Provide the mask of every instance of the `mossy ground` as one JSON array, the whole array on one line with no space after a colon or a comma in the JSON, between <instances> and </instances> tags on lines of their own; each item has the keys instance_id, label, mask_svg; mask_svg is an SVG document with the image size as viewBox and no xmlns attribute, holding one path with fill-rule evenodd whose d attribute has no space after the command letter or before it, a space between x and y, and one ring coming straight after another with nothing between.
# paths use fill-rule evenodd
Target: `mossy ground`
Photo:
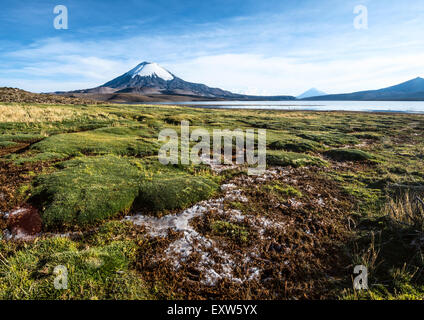
<instances>
[{"instance_id":1,"label":"mossy ground","mask_svg":"<svg viewBox=\"0 0 424 320\"><path fill-rule=\"evenodd\" d=\"M369 160L373 158L373 156L367 152L361 150L355 149L332 149L325 152L324 155L327 156L332 159L338 161L365 161Z\"/></svg>"},{"instance_id":2,"label":"mossy ground","mask_svg":"<svg viewBox=\"0 0 424 320\"><path fill-rule=\"evenodd\" d=\"M216 235L228 237L234 241L238 242L239 244L243 244L247 243L249 238L249 234L248 230L244 227L227 221L218 220L213 222L210 226L212 233Z\"/></svg>"},{"instance_id":3,"label":"mossy ground","mask_svg":"<svg viewBox=\"0 0 424 320\"><path fill-rule=\"evenodd\" d=\"M31 244L21 244L1 241L2 263L0 267L0 299L153 299L152 289L132 270L136 262L137 250L137 239L130 239L131 227L120 222L118 226L113 222L103 225L94 235L79 241L75 241L61 237L41 239ZM63 266L67 268L67 288L56 290L53 284L56 276L53 271L58 266ZM126 238L122 240L116 232L127 232Z\"/></svg>"},{"instance_id":4,"label":"mossy ground","mask_svg":"<svg viewBox=\"0 0 424 320\"><path fill-rule=\"evenodd\" d=\"M264 191L270 193L275 194L283 198L295 197L298 198L302 197L302 193L294 187L289 185L285 185L277 182L276 183L268 184L263 187Z\"/></svg>"},{"instance_id":5,"label":"mossy ground","mask_svg":"<svg viewBox=\"0 0 424 320\"><path fill-rule=\"evenodd\" d=\"M276 150L269 150L266 155L267 165L270 166L288 166L299 167L309 165L324 166L326 165L326 161L318 157L309 155L308 154L292 152Z\"/></svg>"},{"instance_id":6,"label":"mossy ground","mask_svg":"<svg viewBox=\"0 0 424 320\"><path fill-rule=\"evenodd\" d=\"M162 243L152 243L143 230L118 220L125 214L140 211L158 216L179 210L217 194L219 184L233 176L233 172L214 173L205 166L162 166L157 162L158 134L163 127L178 130L180 121L187 120L193 129L204 127L208 129L267 128L267 165L288 168L303 167L318 171L323 180L296 170L296 179L301 187L279 180L260 187L246 187L249 203L229 202L225 206L245 214L265 216L279 213L294 229L285 235L273 234L276 244L295 243L302 256L290 256L300 268L290 269L291 291L295 297L363 299L422 299L424 295L422 231L387 218L387 205L393 198L392 185L419 187L424 184L424 116L402 114L331 112L301 112L197 109L176 107L124 105L66 105L2 105L14 117L0 118L0 211L9 211L30 201L40 209L46 231L70 231L81 230L78 237L70 239L48 238L25 243L0 240L0 299L135 299L200 297L189 290L185 295L178 286L177 276L168 275L172 288L154 275L155 267L150 271L143 269L151 250L160 250ZM241 248L254 244L255 234L242 224L216 218L202 222L205 232ZM370 266L370 290L366 292L351 291L353 264L364 262ZM53 267L59 263L69 268L71 288L64 291L53 290ZM323 213L317 206L320 200L336 193L348 200L339 211L336 205ZM335 260L334 273L341 277L330 285L324 279L328 268ZM243 298L252 297L242 288L232 291L220 291L219 297L237 298L237 292L243 292ZM305 203L307 211L300 211L294 207L295 201ZM321 237L315 239L303 229L306 225ZM281 262L281 255L272 253L272 260ZM318 186L321 192L316 194L310 190ZM204 297L216 295L206 289ZM304 289L295 286L296 281L304 284ZM280 273L278 283L285 283ZM321 229L323 223L333 224Z\"/></svg>"},{"instance_id":7,"label":"mossy ground","mask_svg":"<svg viewBox=\"0 0 424 320\"><path fill-rule=\"evenodd\" d=\"M98 157L83 157L63 162L58 165L59 170L49 174L37 177L34 182L33 201L43 208L42 219L46 229L53 228L79 226L86 227L115 216L122 212L128 212L138 194L140 177L139 171L135 165L125 159L114 156L102 156Z\"/></svg>"}]
</instances>

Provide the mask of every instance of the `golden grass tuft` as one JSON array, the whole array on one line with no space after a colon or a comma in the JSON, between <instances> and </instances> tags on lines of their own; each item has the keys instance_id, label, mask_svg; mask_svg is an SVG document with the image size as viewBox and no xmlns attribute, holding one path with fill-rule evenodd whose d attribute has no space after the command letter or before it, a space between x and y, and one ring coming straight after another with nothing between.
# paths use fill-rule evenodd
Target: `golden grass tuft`
<instances>
[{"instance_id":1,"label":"golden grass tuft","mask_svg":"<svg viewBox=\"0 0 424 320\"><path fill-rule=\"evenodd\" d=\"M77 111L62 107L36 106L12 105L0 105L0 122L28 123L39 122L58 122L62 121L66 119L71 119L75 118L80 115Z\"/></svg>"},{"instance_id":2,"label":"golden grass tuft","mask_svg":"<svg viewBox=\"0 0 424 320\"><path fill-rule=\"evenodd\" d=\"M404 195L397 199L391 199L387 202L385 210L386 212L391 218L396 223L414 228L418 232L424 232L424 202L419 196L410 194L407 191Z\"/></svg>"}]
</instances>

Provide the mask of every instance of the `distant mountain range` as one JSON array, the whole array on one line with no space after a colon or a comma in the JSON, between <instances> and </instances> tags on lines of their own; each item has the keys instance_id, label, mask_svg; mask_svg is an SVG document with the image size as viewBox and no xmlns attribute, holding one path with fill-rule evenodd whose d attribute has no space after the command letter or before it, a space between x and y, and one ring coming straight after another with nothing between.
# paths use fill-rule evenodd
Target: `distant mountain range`
<instances>
[{"instance_id":1,"label":"distant mountain range","mask_svg":"<svg viewBox=\"0 0 424 320\"><path fill-rule=\"evenodd\" d=\"M294 96L254 96L238 94L227 91L217 88L212 88L202 84L187 82L176 76L156 63L147 62L143 62L128 72L96 88L72 91L73 92L56 92L56 94L80 96L102 100L120 102L154 101L199 100L294 100Z\"/></svg>"},{"instance_id":2,"label":"distant mountain range","mask_svg":"<svg viewBox=\"0 0 424 320\"><path fill-rule=\"evenodd\" d=\"M351 93L326 95L303 98L302 100L325 101L344 101L348 100L355 101L417 101L424 100L424 79L419 77L416 78L397 85L377 90L363 91Z\"/></svg>"},{"instance_id":3,"label":"distant mountain range","mask_svg":"<svg viewBox=\"0 0 424 320\"><path fill-rule=\"evenodd\" d=\"M311 88L302 94L296 97L296 99L303 99L311 97L314 97L326 95L328 94L324 92L316 89L317 88Z\"/></svg>"},{"instance_id":4,"label":"distant mountain range","mask_svg":"<svg viewBox=\"0 0 424 320\"><path fill-rule=\"evenodd\" d=\"M54 92L58 94L73 97L92 99L103 101L118 102L146 102L179 101L220 100L263 101L267 100L272 101L302 100L319 101L341 101L345 100L362 101L415 100L424 100L424 79L419 77L403 83L383 89L340 94L327 94L314 88L310 89L296 98L288 95L274 96L256 96L233 93L222 89L209 87L203 84L188 82L178 77L156 63L143 62L124 74L96 88L79 90L68 92Z\"/></svg>"}]
</instances>

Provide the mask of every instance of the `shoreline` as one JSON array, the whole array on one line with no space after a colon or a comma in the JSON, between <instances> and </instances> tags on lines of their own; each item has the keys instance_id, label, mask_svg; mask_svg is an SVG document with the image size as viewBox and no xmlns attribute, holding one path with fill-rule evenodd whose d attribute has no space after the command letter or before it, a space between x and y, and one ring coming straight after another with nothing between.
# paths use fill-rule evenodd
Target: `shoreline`
<instances>
[{"instance_id":1,"label":"shoreline","mask_svg":"<svg viewBox=\"0 0 424 320\"><path fill-rule=\"evenodd\" d=\"M424 110L420 111L387 110L341 110L326 110L304 109L294 109L272 108L276 106L275 105L270 108L259 107L255 107L250 105L227 105L223 106L215 105L206 105L186 104L188 105L180 104L167 104L136 103L132 104L124 103L117 103L118 105L141 106L173 107L182 107L180 108L188 107L194 109L206 109L218 111L226 110L230 110L243 111L243 110L252 111L258 110L263 111L273 111L296 112L319 112L336 113L375 114L391 114L424 115ZM319 106L318 104L313 106ZM298 107L297 105L292 107Z\"/></svg>"}]
</instances>

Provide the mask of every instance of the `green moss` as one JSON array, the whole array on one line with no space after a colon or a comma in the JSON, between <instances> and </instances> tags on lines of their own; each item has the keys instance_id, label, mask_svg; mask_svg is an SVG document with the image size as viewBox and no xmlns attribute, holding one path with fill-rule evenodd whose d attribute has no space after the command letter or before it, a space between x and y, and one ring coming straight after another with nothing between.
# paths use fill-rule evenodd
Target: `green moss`
<instances>
[{"instance_id":1,"label":"green moss","mask_svg":"<svg viewBox=\"0 0 424 320\"><path fill-rule=\"evenodd\" d=\"M52 239L41 240L28 247L16 252L13 256L6 258L0 266L0 299L124 299L145 299L151 298L142 279L129 269L136 257L136 246L130 241L116 241L102 247L81 247L71 240L63 238L50 238ZM54 284L56 276L53 270L58 266L65 266L67 270L67 289L55 289Z\"/></svg>"},{"instance_id":2,"label":"green moss","mask_svg":"<svg viewBox=\"0 0 424 320\"><path fill-rule=\"evenodd\" d=\"M191 115L183 114L179 115L170 115L164 118L164 120L166 123L178 126L182 124L180 123L183 121L187 121L191 124L194 124L195 120L197 120L196 118Z\"/></svg>"},{"instance_id":3,"label":"green moss","mask_svg":"<svg viewBox=\"0 0 424 320\"><path fill-rule=\"evenodd\" d=\"M10 148L18 146L19 144L15 142L9 141L0 141L0 149L5 148Z\"/></svg>"},{"instance_id":4,"label":"green moss","mask_svg":"<svg viewBox=\"0 0 424 320\"><path fill-rule=\"evenodd\" d=\"M82 157L58 164L59 171L36 178L32 201L43 207L42 217L44 225L49 228L80 226L85 227L129 211L132 207L157 212L167 210L181 209L212 196L218 189L218 184L212 179L202 176L196 176L171 167L161 166L155 158L151 163L147 161L139 161L113 156L99 156L95 157Z\"/></svg>"},{"instance_id":5,"label":"green moss","mask_svg":"<svg viewBox=\"0 0 424 320\"><path fill-rule=\"evenodd\" d=\"M140 193L135 205L141 208L145 208L156 212L165 210L182 209L187 207L192 204L211 197L218 189L218 185L213 180L200 176L194 176L183 172L173 171L157 173L142 180L140 187Z\"/></svg>"},{"instance_id":6,"label":"green moss","mask_svg":"<svg viewBox=\"0 0 424 320\"><path fill-rule=\"evenodd\" d=\"M274 141L268 145L268 148L272 150L283 150L295 152L300 153L311 152L315 152L319 149L320 145L314 142L302 141L288 141L290 142L282 141Z\"/></svg>"},{"instance_id":7,"label":"green moss","mask_svg":"<svg viewBox=\"0 0 424 320\"><path fill-rule=\"evenodd\" d=\"M46 137L45 136L38 134L22 133L19 133L15 134L0 134L0 142L14 142L29 143L41 140Z\"/></svg>"},{"instance_id":8,"label":"green moss","mask_svg":"<svg viewBox=\"0 0 424 320\"><path fill-rule=\"evenodd\" d=\"M46 175L41 176L36 179L33 200L41 203L43 208L42 217L45 227L55 227L79 225L86 226L117 215L130 209L134 200L138 194L140 179L140 171L126 159L113 156L80 158L62 163L60 166L62 170Z\"/></svg>"},{"instance_id":9,"label":"green moss","mask_svg":"<svg viewBox=\"0 0 424 320\"><path fill-rule=\"evenodd\" d=\"M322 160L320 158L304 154L295 153L291 152L279 151L269 150L271 151L267 151L266 161L268 166L290 166L299 167L309 165L324 166L326 163Z\"/></svg>"},{"instance_id":10,"label":"green moss","mask_svg":"<svg viewBox=\"0 0 424 320\"><path fill-rule=\"evenodd\" d=\"M44 152L46 153L42 153L28 154L24 156L18 155L13 155L9 157L8 158L12 160L17 165L21 165L25 163L31 163L42 162L55 161L65 159L68 155L51 152Z\"/></svg>"},{"instance_id":11,"label":"green moss","mask_svg":"<svg viewBox=\"0 0 424 320\"><path fill-rule=\"evenodd\" d=\"M249 233L246 227L241 226L225 221L219 220L213 222L210 227L212 231L213 234L221 236L225 236L241 244L245 244L248 242L249 238Z\"/></svg>"},{"instance_id":12,"label":"green moss","mask_svg":"<svg viewBox=\"0 0 424 320\"><path fill-rule=\"evenodd\" d=\"M381 190L377 189L372 189L360 184L350 184L344 186L344 190L349 194L355 197L358 201L357 207L357 211L364 215L372 213L370 212L378 213L381 207L383 200L383 194Z\"/></svg>"},{"instance_id":13,"label":"green moss","mask_svg":"<svg viewBox=\"0 0 424 320\"><path fill-rule=\"evenodd\" d=\"M94 234L86 239L90 245L100 246L104 246L109 244L114 241L121 241L127 239L128 236L135 233L135 227L133 223L129 221L121 221L123 220L118 221L112 220L113 221L108 221L100 225Z\"/></svg>"},{"instance_id":14,"label":"green moss","mask_svg":"<svg viewBox=\"0 0 424 320\"><path fill-rule=\"evenodd\" d=\"M329 150L325 152L324 151L324 155L334 160L339 161L364 161L368 160L373 159L372 155L364 151L356 149L332 149L334 150Z\"/></svg>"},{"instance_id":15,"label":"green moss","mask_svg":"<svg viewBox=\"0 0 424 320\"><path fill-rule=\"evenodd\" d=\"M302 197L302 193L294 187L286 185L279 183L271 183L273 184L268 184L264 186L263 187L264 191L273 193L286 198L289 197Z\"/></svg>"},{"instance_id":16,"label":"green moss","mask_svg":"<svg viewBox=\"0 0 424 320\"><path fill-rule=\"evenodd\" d=\"M232 209L238 210L242 212L243 214L246 210L247 209L245 204L238 201L232 201L234 202L230 202L229 205Z\"/></svg>"},{"instance_id":17,"label":"green moss","mask_svg":"<svg viewBox=\"0 0 424 320\"><path fill-rule=\"evenodd\" d=\"M389 166L388 171L395 174L407 174L408 172L407 168L399 166L392 166L394 167L390 167Z\"/></svg>"},{"instance_id":18,"label":"green moss","mask_svg":"<svg viewBox=\"0 0 424 320\"><path fill-rule=\"evenodd\" d=\"M356 137L349 134L338 132L309 132L305 133L301 133L297 135L298 137L309 140L325 144L326 145L335 147L337 146L357 144L360 141Z\"/></svg>"},{"instance_id":19,"label":"green moss","mask_svg":"<svg viewBox=\"0 0 424 320\"><path fill-rule=\"evenodd\" d=\"M61 134L50 137L32 146L32 149L42 152L65 154L70 156L74 156L83 154L88 155L95 155L110 154L136 156L143 156L152 155L156 153L158 149L157 137L152 139L151 134L147 129L139 128L115 128L104 128L91 131L67 134Z\"/></svg>"},{"instance_id":20,"label":"green moss","mask_svg":"<svg viewBox=\"0 0 424 320\"><path fill-rule=\"evenodd\" d=\"M63 121L43 122L0 123L0 145L6 147L37 142L30 150L3 157L16 163L52 161L87 155L77 159L86 165L59 166L57 172L36 178L36 198L43 215L50 211L53 223L47 228L81 225L79 221L85 214L90 217L89 221L106 219L129 209L139 197L141 183L143 195L138 205L152 211L183 207L213 194L217 184L226 181L240 171L226 171L214 176L202 166L160 168L156 157L158 129L180 125L181 120L188 120L192 126L201 124L208 129L267 128L268 154L268 165L314 166L328 165L321 173L340 183L355 205L352 216L359 227L349 222L353 236L362 239L362 235L371 231L382 235L378 261L381 266L370 277L370 291L360 293L376 299L414 299L423 297L423 280L420 272L414 273L417 267L422 269L421 252L411 245L413 240L418 239L416 230L399 230L386 221L381 211L387 185L393 182L417 186L424 183L423 167L424 129L424 117L420 115L356 113L284 112L273 110L262 113L252 110L211 110L180 107L106 104L95 106L68 106L76 115ZM136 271L130 267L134 262L134 251L129 250L129 255L121 259L117 251L125 251L127 240L136 242L140 251L151 245L133 225L119 221L109 221L98 228L92 229L76 241L37 241L19 245L12 242L0 241L0 298L111 299L148 298L142 278L143 270ZM302 154L355 145L368 139L367 152L374 157L372 167L363 162L364 171L358 172L356 166L330 166L320 158ZM81 285L68 291L53 290L51 269L55 263L66 263L66 259L77 265L70 271ZM236 228L247 228L236 224L230 225L217 223L214 228L217 235L242 243ZM300 195L279 184L258 191L283 199ZM26 182L16 188L14 196L24 201L33 191ZM255 210L255 205L234 202L225 205L243 212ZM109 256L106 269L96 268L104 255ZM18 168L26 178L41 174L37 171L26 173L24 168ZM361 252L368 252L368 245L358 241ZM138 158L116 158L105 154L133 156ZM407 275L395 275L406 264ZM208 185L213 180L215 185L192 190L198 185ZM155 298L162 294L161 289L155 291ZM345 288L352 287L350 276ZM174 298L169 289L165 296ZM93 159L106 158L97 164ZM352 298L363 298L355 293Z\"/></svg>"},{"instance_id":21,"label":"green moss","mask_svg":"<svg viewBox=\"0 0 424 320\"><path fill-rule=\"evenodd\" d=\"M381 134L374 132L362 132L358 133L355 133L353 134L356 138L361 139L378 140L380 140L382 138Z\"/></svg>"}]
</instances>

